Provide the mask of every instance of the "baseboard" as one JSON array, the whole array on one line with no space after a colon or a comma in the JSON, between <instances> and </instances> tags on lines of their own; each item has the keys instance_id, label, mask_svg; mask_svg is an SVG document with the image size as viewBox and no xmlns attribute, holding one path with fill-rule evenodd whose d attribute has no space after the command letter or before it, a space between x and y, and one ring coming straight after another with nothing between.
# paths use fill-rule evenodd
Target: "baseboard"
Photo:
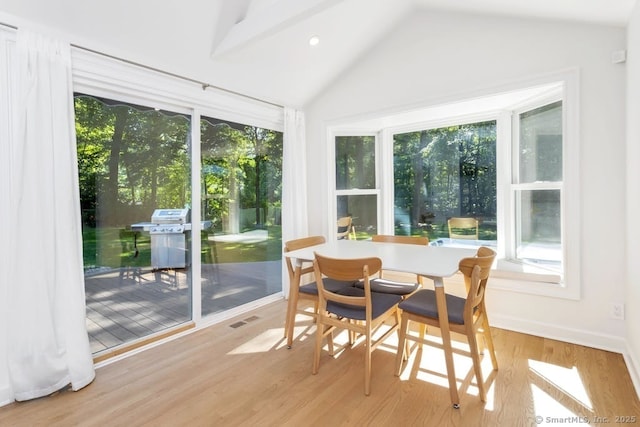
<instances>
[{"instance_id":1,"label":"baseboard","mask_svg":"<svg viewBox=\"0 0 640 427\"><path fill-rule=\"evenodd\" d=\"M502 316L495 313L490 315L490 321L492 326L499 328L546 338L618 353L623 354L627 354L627 349L626 340L622 337L617 337L580 329L568 328L558 325L549 323L530 321L520 318L508 316Z\"/></svg>"},{"instance_id":2,"label":"baseboard","mask_svg":"<svg viewBox=\"0 0 640 427\"><path fill-rule=\"evenodd\" d=\"M11 397L11 393L10 388L6 387L1 389L0 390L0 407L7 405L13 402L15 400Z\"/></svg>"},{"instance_id":3,"label":"baseboard","mask_svg":"<svg viewBox=\"0 0 640 427\"><path fill-rule=\"evenodd\" d=\"M627 349L623 354L624 359L632 381L638 397L640 400L640 365L638 357L633 353L628 346Z\"/></svg>"}]
</instances>

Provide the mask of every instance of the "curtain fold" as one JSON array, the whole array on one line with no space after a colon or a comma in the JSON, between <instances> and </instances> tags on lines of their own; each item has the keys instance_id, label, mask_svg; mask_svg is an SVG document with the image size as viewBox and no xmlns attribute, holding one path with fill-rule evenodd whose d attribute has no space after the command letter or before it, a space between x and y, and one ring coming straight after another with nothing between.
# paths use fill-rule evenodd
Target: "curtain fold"
<instances>
[{"instance_id":1,"label":"curtain fold","mask_svg":"<svg viewBox=\"0 0 640 427\"><path fill-rule=\"evenodd\" d=\"M289 107L284 107L283 161L282 228L282 238L283 242L308 235L307 185L305 118L304 113ZM284 294L288 296L288 281L283 279L284 289ZM283 277L287 277L286 270L283 266Z\"/></svg>"},{"instance_id":2,"label":"curtain fold","mask_svg":"<svg viewBox=\"0 0 640 427\"><path fill-rule=\"evenodd\" d=\"M72 389L77 390L92 382L95 374L86 325L79 191L75 138L70 46L22 29L17 32L16 54L17 84L12 92L13 124L7 153L10 157L8 218L11 225L8 230L9 260L4 293L7 297L6 330L7 365L13 397L18 401L44 396L71 384Z\"/></svg>"}]
</instances>

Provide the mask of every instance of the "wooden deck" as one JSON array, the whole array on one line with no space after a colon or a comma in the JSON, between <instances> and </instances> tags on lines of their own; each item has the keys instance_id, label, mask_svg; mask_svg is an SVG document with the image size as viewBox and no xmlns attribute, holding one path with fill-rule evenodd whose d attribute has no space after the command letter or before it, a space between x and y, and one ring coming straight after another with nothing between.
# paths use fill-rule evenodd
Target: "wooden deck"
<instances>
[{"instance_id":1,"label":"wooden deck","mask_svg":"<svg viewBox=\"0 0 640 427\"><path fill-rule=\"evenodd\" d=\"M123 268L94 272L85 279L85 286L87 313L87 325L92 352L95 354L177 326L191 320L190 295L191 272L189 268L153 271L149 268ZM202 266L202 316L222 312L281 291L281 261L261 262L224 264L206 264Z\"/></svg>"}]
</instances>

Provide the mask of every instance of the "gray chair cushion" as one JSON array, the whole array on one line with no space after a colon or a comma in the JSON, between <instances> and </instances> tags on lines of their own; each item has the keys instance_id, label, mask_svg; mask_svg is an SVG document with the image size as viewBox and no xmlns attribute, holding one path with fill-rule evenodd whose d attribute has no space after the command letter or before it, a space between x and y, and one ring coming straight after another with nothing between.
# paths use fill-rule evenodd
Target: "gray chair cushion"
<instances>
[{"instance_id":1,"label":"gray chair cushion","mask_svg":"<svg viewBox=\"0 0 640 427\"><path fill-rule=\"evenodd\" d=\"M364 307L355 306L346 304L339 303L332 301L327 301L327 311L336 315L351 319L362 320L366 320L366 311ZM376 293L372 293L371 297L372 301L372 318L376 318L398 303L402 300L401 296L390 294ZM341 295L363 297L365 294L363 289L353 287L346 287L337 292Z\"/></svg>"},{"instance_id":2,"label":"gray chair cushion","mask_svg":"<svg viewBox=\"0 0 640 427\"><path fill-rule=\"evenodd\" d=\"M430 318L438 319L438 314L435 291L430 289L423 289L410 296L399 304L399 308L406 312ZM446 294L446 300L449 323L464 325L463 312L466 299L452 295Z\"/></svg>"},{"instance_id":3,"label":"gray chair cushion","mask_svg":"<svg viewBox=\"0 0 640 427\"><path fill-rule=\"evenodd\" d=\"M391 294L398 295L408 295L419 289L419 284L415 283L400 282L389 280L382 278L376 278L371 280L370 281L371 291L374 292ZM355 286L362 289L364 288L364 281L357 281Z\"/></svg>"},{"instance_id":4,"label":"gray chair cushion","mask_svg":"<svg viewBox=\"0 0 640 427\"><path fill-rule=\"evenodd\" d=\"M332 279L328 278L323 278L323 286L328 290L332 292L336 292L346 287L353 287L354 282L350 281L346 282ZM299 291L301 293L309 294L314 295L318 295L318 291L316 281L300 286Z\"/></svg>"}]
</instances>

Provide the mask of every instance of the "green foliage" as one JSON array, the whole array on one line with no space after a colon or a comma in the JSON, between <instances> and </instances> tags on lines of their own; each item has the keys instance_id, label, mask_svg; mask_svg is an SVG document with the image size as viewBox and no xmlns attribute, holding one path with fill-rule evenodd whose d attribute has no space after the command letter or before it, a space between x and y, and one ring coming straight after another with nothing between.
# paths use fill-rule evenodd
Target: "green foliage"
<instances>
[{"instance_id":1,"label":"green foliage","mask_svg":"<svg viewBox=\"0 0 640 427\"><path fill-rule=\"evenodd\" d=\"M140 242L138 258L128 260L126 240L116 232L136 222L149 221L155 208L179 208L191 205L190 130L192 125L190 116L79 94L75 95L76 130L81 203L84 231L85 265L119 266L121 262L131 262L135 265L149 265L148 237ZM202 163L201 185L203 200L203 219L214 220L218 231L229 214L230 205L244 210L255 209L255 215L245 224L247 228L261 228L279 223L278 209L280 205L282 173L282 133L271 130L203 117L200 124ZM278 243L278 257L282 251Z\"/></svg>"},{"instance_id":2,"label":"green foliage","mask_svg":"<svg viewBox=\"0 0 640 427\"><path fill-rule=\"evenodd\" d=\"M201 145L203 213L204 218L220 220L228 216L230 202L237 202L240 210L254 208L256 212L250 224L261 227L265 226L266 218L272 217L269 212L272 206L280 205L282 190L282 133L271 130L222 121L204 117L201 123Z\"/></svg>"},{"instance_id":3,"label":"green foliage","mask_svg":"<svg viewBox=\"0 0 640 427\"><path fill-rule=\"evenodd\" d=\"M407 218L412 230L423 229L429 232L431 238L440 237L441 230L447 218L454 216L468 216L495 221L496 211L496 141L495 121L492 121L418 131L394 135L394 178L396 225L401 227L403 221L398 222L400 217Z\"/></svg>"}]
</instances>

